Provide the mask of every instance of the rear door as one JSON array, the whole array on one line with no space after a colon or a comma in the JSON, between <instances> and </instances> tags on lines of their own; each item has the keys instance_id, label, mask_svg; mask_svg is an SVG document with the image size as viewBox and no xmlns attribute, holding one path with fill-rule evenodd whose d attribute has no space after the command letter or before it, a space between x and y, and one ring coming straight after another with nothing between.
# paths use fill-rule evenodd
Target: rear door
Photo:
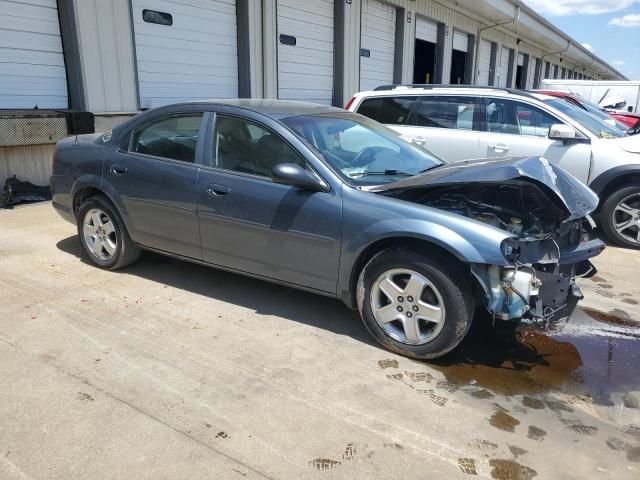
<instances>
[{"instance_id":1,"label":"rear door","mask_svg":"<svg viewBox=\"0 0 640 480\"><path fill-rule=\"evenodd\" d=\"M195 161L201 151L203 139L202 132L204 113L197 112L170 114L155 118L135 129L127 145L105 160L104 179L119 192L128 228L134 241L145 246L191 258L201 259L200 237L198 232L196 188L199 166Z\"/></svg>"},{"instance_id":2,"label":"rear door","mask_svg":"<svg viewBox=\"0 0 640 480\"><path fill-rule=\"evenodd\" d=\"M198 213L204 260L213 264L325 292L335 293L339 263L342 207L340 190L332 189L327 192L315 192L272 182L270 173L275 165L282 163L294 163L307 168L312 168L291 144L297 141L292 134L279 133L258 121L246 118L233 113L217 113L207 143L207 150L197 184L199 208Z\"/></svg>"},{"instance_id":3,"label":"rear door","mask_svg":"<svg viewBox=\"0 0 640 480\"><path fill-rule=\"evenodd\" d=\"M565 123L553 115L533 105L522 101L499 98L488 98L486 107L487 121L487 132L483 137L482 145L484 156L494 158L524 156L541 156L563 168L583 182L588 182L591 154L591 144L579 142L566 142L548 139L549 128L554 124Z\"/></svg>"},{"instance_id":4,"label":"rear door","mask_svg":"<svg viewBox=\"0 0 640 480\"><path fill-rule=\"evenodd\" d=\"M451 162L482 157L483 114L483 104L480 98L471 96L423 95L419 98L414 112L406 125L401 129L402 133L431 152L444 159Z\"/></svg>"}]
</instances>

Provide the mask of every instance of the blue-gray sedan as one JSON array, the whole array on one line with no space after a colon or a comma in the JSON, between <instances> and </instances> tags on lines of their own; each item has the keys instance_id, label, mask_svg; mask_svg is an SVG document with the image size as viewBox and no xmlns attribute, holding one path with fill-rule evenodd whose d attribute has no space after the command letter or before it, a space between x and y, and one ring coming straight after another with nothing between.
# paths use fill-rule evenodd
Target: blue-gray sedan
<instances>
[{"instance_id":1,"label":"blue-gray sedan","mask_svg":"<svg viewBox=\"0 0 640 480\"><path fill-rule=\"evenodd\" d=\"M588 259L600 253L604 244L586 237L588 214L598 206L595 194L563 170L538 157L460 162L450 165L371 119L335 108L286 101L226 100L171 105L142 113L109 132L64 139L56 147L51 185L54 207L66 219L77 225L79 239L88 259L99 268L118 269L136 261L142 248L342 299L347 306L359 310L368 330L386 348L414 358L437 358L454 348L468 332L476 307L482 306L498 320L548 323L569 314L581 295L574 278L596 273Z\"/></svg>"}]
</instances>

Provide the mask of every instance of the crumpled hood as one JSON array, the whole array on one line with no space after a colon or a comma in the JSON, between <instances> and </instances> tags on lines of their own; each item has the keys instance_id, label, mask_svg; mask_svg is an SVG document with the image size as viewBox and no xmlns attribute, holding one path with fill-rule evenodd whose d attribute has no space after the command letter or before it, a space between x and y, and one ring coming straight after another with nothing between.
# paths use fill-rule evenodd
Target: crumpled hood
<instances>
[{"instance_id":1,"label":"crumpled hood","mask_svg":"<svg viewBox=\"0 0 640 480\"><path fill-rule=\"evenodd\" d=\"M374 192L381 192L457 184L492 183L503 183L511 181L535 182L550 194L557 205L565 211L567 216L564 220L574 220L585 216L596 209L599 201L598 196L590 189L574 177L559 167L550 163L542 157L517 157L518 158L482 159L456 162L438 167L419 175L381 186L374 187L368 190Z\"/></svg>"}]
</instances>

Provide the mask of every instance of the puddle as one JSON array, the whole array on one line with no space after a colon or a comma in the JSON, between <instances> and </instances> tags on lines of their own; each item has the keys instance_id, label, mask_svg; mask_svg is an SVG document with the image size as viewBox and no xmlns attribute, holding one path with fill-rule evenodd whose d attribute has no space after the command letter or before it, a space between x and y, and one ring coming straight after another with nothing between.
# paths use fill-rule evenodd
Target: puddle
<instances>
[{"instance_id":1,"label":"puddle","mask_svg":"<svg viewBox=\"0 0 640 480\"><path fill-rule=\"evenodd\" d=\"M626 327L637 327L639 323L630 318L630 316L624 311L619 309L615 309L610 313L606 313L590 308L583 308L582 311L589 317L599 322L605 323L610 325Z\"/></svg>"},{"instance_id":2,"label":"puddle","mask_svg":"<svg viewBox=\"0 0 640 480\"><path fill-rule=\"evenodd\" d=\"M610 404L611 393L640 389L640 377L637 373L640 362L640 340L631 337L607 336L601 334L571 335L561 333L545 333L531 327L516 329L509 325L501 324L494 328L489 324L489 319L479 319L474 325L463 343L449 355L428 364L443 373L449 383L460 386L471 385L496 393L507 395L526 395L559 391L591 397L596 403ZM582 313L578 312L580 318L570 320L578 324L585 319ZM541 404L536 403L532 408L542 408ZM584 333L590 332L587 328Z\"/></svg>"}]
</instances>

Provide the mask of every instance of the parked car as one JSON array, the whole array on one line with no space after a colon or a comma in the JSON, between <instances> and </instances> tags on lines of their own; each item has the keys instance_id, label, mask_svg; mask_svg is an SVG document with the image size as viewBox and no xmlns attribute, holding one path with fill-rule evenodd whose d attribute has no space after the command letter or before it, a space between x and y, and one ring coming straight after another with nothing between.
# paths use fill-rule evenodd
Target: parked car
<instances>
[{"instance_id":1,"label":"parked car","mask_svg":"<svg viewBox=\"0 0 640 480\"><path fill-rule=\"evenodd\" d=\"M538 155L561 167L579 180L590 186L601 198L596 215L599 225L610 240L620 245L632 248L640 248L640 137L628 135L564 100L543 95L495 87L395 85L381 87L373 91L357 93L349 103L349 110L362 114L387 125L424 146L437 155L451 162L476 158L504 158L512 156Z\"/></svg>"},{"instance_id":2,"label":"parked car","mask_svg":"<svg viewBox=\"0 0 640 480\"><path fill-rule=\"evenodd\" d=\"M171 105L145 112L104 134L83 135L58 141L50 184L55 210L77 226L79 240L88 259L97 267L114 270L133 263L145 249L338 298L351 308L357 308L373 337L390 350L416 358L435 358L453 349L468 332L476 305L485 307L498 320L519 321L522 317L545 324L569 313L582 296L574 278L596 272L589 260L603 249L602 242L584 237L584 220L597 204L597 195L560 168L536 157L448 164L369 118L335 108L295 102L232 100Z\"/></svg>"},{"instance_id":3,"label":"parked car","mask_svg":"<svg viewBox=\"0 0 640 480\"><path fill-rule=\"evenodd\" d=\"M610 116L626 126L630 129L629 134L637 134L640 130L640 113L630 113L622 111L617 110L613 111L608 111Z\"/></svg>"},{"instance_id":4,"label":"parked car","mask_svg":"<svg viewBox=\"0 0 640 480\"><path fill-rule=\"evenodd\" d=\"M536 93L560 98L592 114L605 122L617 127L622 131L629 134L635 134L635 129L636 123L640 123L640 114L636 114L621 112L609 111L575 94L560 91L548 90L533 90L532 93Z\"/></svg>"}]
</instances>

